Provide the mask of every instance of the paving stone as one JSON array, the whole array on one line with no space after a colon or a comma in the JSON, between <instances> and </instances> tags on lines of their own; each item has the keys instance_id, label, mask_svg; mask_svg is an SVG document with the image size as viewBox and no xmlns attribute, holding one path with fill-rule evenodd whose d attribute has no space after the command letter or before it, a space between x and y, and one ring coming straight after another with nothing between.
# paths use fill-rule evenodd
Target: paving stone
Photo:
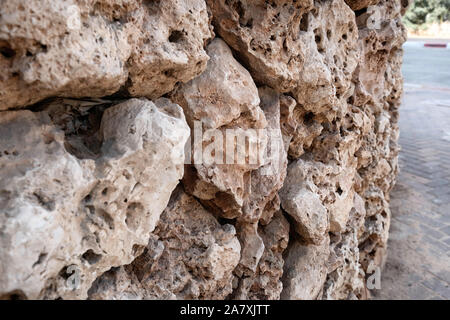
<instances>
[{"instance_id":1,"label":"paving stone","mask_svg":"<svg viewBox=\"0 0 450 320\"><path fill-rule=\"evenodd\" d=\"M450 108L437 107L427 101L435 98L440 92L422 90L407 91L400 112L400 146L399 163L400 171L396 185L391 193L391 206L392 216L387 263L382 275L382 289L372 298L377 299L419 299L442 300L450 299L450 142L442 139L443 128L450 128ZM446 99L450 99L450 93L446 92Z\"/></svg>"},{"instance_id":2,"label":"paving stone","mask_svg":"<svg viewBox=\"0 0 450 320\"><path fill-rule=\"evenodd\" d=\"M415 284L408 289L410 290L407 290L408 294L408 298L414 300L423 300L428 299L435 296L435 295L434 291L433 291L421 284Z\"/></svg>"},{"instance_id":3,"label":"paving stone","mask_svg":"<svg viewBox=\"0 0 450 320\"><path fill-rule=\"evenodd\" d=\"M449 247L450 245L450 238L448 238L442 241L445 242Z\"/></svg>"},{"instance_id":4,"label":"paving stone","mask_svg":"<svg viewBox=\"0 0 450 320\"><path fill-rule=\"evenodd\" d=\"M434 292L447 299L450 299L450 288L449 284L435 277L433 277L422 282L423 285L430 289Z\"/></svg>"},{"instance_id":5,"label":"paving stone","mask_svg":"<svg viewBox=\"0 0 450 320\"><path fill-rule=\"evenodd\" d=\"M447 226L441 228L440 231L447 235L448 236L450 236L450 226L447 225Z\"/></svg>"},{"instance_id":6,"label":"paving stone","mask_svg":"<svg viewBox=\"0 0 450 320\"><path fill-rule=\"evenodd\" d=\"M446 234L438 230L428 227L427 225L421 224L420 227L422 230L422 231L426 233L433 238L437 240L439 240L445 238Z\"/></svg>"}]
</instances>

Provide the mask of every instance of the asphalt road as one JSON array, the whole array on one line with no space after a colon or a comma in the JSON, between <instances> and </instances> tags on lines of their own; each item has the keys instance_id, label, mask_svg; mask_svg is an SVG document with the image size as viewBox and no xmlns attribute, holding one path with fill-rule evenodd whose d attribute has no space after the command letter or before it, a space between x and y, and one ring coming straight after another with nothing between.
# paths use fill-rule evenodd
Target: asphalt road
<instances>
[{"instance_id":1,"label":"asphalt road","mask_svg":"<svg viewBox=\"0 0 450 320\"><path fill-rule=\"evenodd\" d=\"M405 85L419 85L435 87L445 87L450 88L450 48L425 48L422 41L409 41L404 44L404 59L402 71L403 73ZM443 43L448 42L450 43L450 40L444 40Z\"/></svg>"}]
</instances>

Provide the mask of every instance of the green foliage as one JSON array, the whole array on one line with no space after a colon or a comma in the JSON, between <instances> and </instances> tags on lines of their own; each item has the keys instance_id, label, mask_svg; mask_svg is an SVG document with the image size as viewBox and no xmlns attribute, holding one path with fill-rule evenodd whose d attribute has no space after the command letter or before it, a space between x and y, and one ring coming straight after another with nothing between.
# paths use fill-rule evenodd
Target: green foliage
<instances>
[{"instance_id":1,"label":"green foliage","mask_svg":"<svg viewBox=\"0 0 450 320\"><path fill-rule=\"evenodd\" d=\"M446 21L450 20L450 0L415 0L406 13L403 20L406 26L410 28L415 29L422 27L427 24L433 23L437 23Z\"/></svg>"}]
</instances>

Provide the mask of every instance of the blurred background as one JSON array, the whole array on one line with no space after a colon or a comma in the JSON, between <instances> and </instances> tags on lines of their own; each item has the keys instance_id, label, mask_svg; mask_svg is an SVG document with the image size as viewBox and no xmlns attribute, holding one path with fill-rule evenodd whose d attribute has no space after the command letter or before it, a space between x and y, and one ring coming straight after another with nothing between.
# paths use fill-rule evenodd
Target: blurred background
<instances>
[{"instance_id":1,"label":"blurred background","mask_svg":"<svg viewBox=\"0 0 450 320\"><path fill-rule=\"evenodd\" d=\"M403 66L404 86L404 95L400 113L400 144L402 149L399 158L400 172L396 185L391 194L391 203L392 217L388 247L388 257L381 279L381 290L375 292L375 299L450 299L450 64L450 0L415 0L402 20L408 30L408 40L404 45L404 62Z\"/></svg>"},{"instance_id":2,"label":"blurred background","mask_svg":"<svg viewBox=\"0 0 450 320\"><path fill-rule=\"evenodd\" d=\"M409 32L409 37L450 37L450 24L449 20L450 14L450 0L415 0L404 17L403 21Z\"/></svg>"}]
</instances>

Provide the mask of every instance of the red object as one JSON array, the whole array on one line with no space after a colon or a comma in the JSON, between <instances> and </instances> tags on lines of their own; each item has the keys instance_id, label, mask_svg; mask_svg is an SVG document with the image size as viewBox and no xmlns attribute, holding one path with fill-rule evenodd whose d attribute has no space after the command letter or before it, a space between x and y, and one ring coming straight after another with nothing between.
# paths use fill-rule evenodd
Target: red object
<instances>
[{"instance_id":1,"label":"red object","mask_svg":"<svg viewBox=\"0 0 450 320\"><path fill-rule=\"evenodd\" d=\"M425 47L440 48L446 48L447 46L447 44L445 43L425 43L424 45Z\"/></svg>"}]
</instances>

